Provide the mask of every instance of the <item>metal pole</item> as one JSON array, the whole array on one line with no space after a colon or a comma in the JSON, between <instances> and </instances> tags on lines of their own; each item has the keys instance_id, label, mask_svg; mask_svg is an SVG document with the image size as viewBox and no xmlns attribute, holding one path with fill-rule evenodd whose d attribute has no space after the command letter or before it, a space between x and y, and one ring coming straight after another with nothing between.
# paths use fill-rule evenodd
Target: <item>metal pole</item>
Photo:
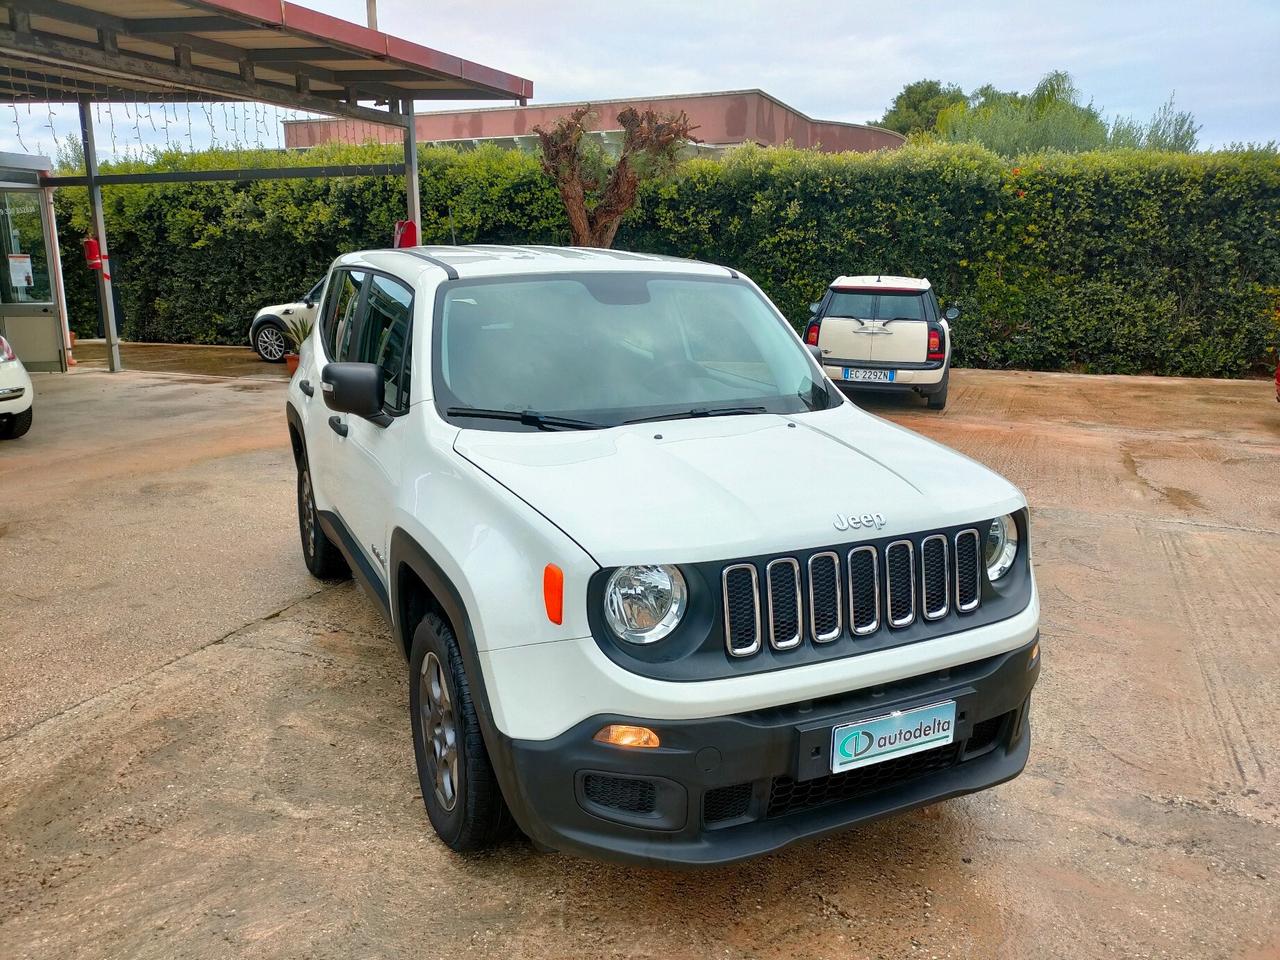
<instances>
[{"instance_id":1,"label":"metal pole","mask_svg":"<svg viewBox=\"0 0 1280 960\"><path fill-rule=\"evenodd\" d=\"M407 120L404 135L404 155L407 219L413 222L419 243L421 243L421 223L414 104L413 99L405 99L402 104L402 112Z\"/></svg>"},{"instance_id":2,"label":"metal pole","mask_svg":"<svg viewBox=\"0 0 1280 960\"><path fill-rule=\"evenodd\" d=\"M377 10L376 8L377 0L366 0L367 22L367 26L373 30L378 30L377 21Z\"/></svg>"},{"instance_id":3,"label":"metal pole","mask_svg":"<svg viewBox=\"0 0 1280 960\"><path fill-rule=\"evenodd\" d=\"M101 269L97 271L100 302L103 310L109 372L117 372L122 369L116 325L108 251L100 185L97 181L98 171L89 96L82 95L79 99L79 109L83 151L88 185L90 207L102 262Z\"/></svg>"}]
</instances>

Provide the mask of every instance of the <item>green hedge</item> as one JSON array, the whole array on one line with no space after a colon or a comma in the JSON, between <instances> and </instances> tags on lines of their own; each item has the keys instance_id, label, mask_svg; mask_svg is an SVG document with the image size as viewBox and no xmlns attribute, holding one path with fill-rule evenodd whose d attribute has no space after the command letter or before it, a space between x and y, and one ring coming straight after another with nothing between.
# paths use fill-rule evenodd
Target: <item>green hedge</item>
<instances>
[{"instance_id":1,"label":"green hedge","mask_svg":"<svg viewBox=\"0 0 1280 960\"><path fill-rule=\"evenodd\" d=\"M647 185L618 237L618 248L675 254L729 264L753 277L797 325L833 277L842 273L898 273L931 277L943 302L961 302L965 312L955 329L957 363L975 366L1236 377L1274 365L1280 303L1280 161L1274 153L1171 154L1139 152L1035 155L1010 162L976 146L933 145L880 153L834 155L787 149L740 148L721 161L693 159L672 178ZM108 229L125 315L124 336L140 340L241 343L256 307L299 294L343 251L387 244L403 202L396 177L105 188ZM430 147L420 151L424 242L565 243L567 230L557 194L532 155L489 148L466 152ZM84 190L62 190L58 198L73 326L83 336L96 329L95 292L77 251L87 220ZM210 168L281 163L278 154L211 153L160 158L167 165ZM293 163L356 162L392 159L389 147L330 147L288 159Z\"/></svg>"}]
</instances>

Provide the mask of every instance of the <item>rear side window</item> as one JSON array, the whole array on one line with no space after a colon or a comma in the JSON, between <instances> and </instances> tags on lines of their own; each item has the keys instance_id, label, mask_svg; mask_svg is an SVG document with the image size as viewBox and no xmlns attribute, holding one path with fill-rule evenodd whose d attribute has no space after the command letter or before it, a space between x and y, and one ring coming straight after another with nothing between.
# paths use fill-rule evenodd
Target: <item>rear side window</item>
<instances>
[{"instance_id":1,"label":"rear side window","mask_svg":"<svg viewBox=\"0 0 1280 960\"><path fill-rule=\"evenodd\" d=\"M365 295L364 305L355 344L348 359L379 365L383 370L385 405L391 411L403 411L409 404L410 352L410 338L413 296L409 289L395 280L376 274L371 276Z\"/></svg>"},{"instance_id":2,"label":"rear side window","mask_svg":"<svg viewBox=\"0 0 1280 960\"><path fill-rule=\"evenodd\" d=\"M867 320L882 320L905 319L919 320L926 319L924 293L903 292L840 291L832 291L831 301L824 315L834 317L844 317Z\"/></svg>"},{"instance_id":3,"label":"rear side window","mask_svg":"<svg viewBox=\"0 0 1280 960\"><path fill-rule=\"evenodd\" d=\"M331 361L342 361L354 359L351 355L351 339L353 335L361 290L366 274L360 271L337 270L333 276L324 310L321 332L327 358Z\"/></svg>"}]
</instances>

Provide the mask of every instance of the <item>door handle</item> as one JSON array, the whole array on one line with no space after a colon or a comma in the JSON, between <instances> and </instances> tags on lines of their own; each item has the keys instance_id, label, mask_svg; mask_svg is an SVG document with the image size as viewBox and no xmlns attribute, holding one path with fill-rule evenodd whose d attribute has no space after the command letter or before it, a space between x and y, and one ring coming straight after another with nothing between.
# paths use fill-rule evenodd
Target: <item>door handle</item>
<instances>
[{"instance_id":1,"label":"door handle","mask_svg":"<svg viewBox=\"0 0 1280 960\"><path fill-rule=\"evenodd\" d=\"M310 397L314 396L314 389L308 380L304 379L299 382L299 388L306 396Z\"/></svg>"},{"instance_id":2,"label":"door handle","mask_svg":"<svg viewBox=\"0 0 1280 960\"><path fill-rule=\"evenodd\" d=\"M337 415L329 417L328 423L331 429L341 437L346 437L348 434L348 425Z\"/></svg>"}]
</instances>

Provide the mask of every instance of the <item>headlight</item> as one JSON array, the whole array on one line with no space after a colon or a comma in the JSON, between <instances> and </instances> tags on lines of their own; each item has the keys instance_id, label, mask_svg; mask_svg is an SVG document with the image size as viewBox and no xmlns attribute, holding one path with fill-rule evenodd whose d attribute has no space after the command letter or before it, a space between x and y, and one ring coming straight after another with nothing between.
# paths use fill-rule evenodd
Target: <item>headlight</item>
<instances>
[{"instance_id":1,"label":"headlight","mask_svg":"<svg viewBox=\"0 0 1280 960\"><path fill-rule=\"evenodd\" d=\"M654 643L669 635L679 625L687 606L687 589L683 576L677 567L665 564L621 567L610 576L605 589L604 603L607 622L618 637L631 643L640 644Z\"/></svg>"},{"instance_id":2,"label":"headlight","mask_svg":"<svg viewBox=\"0 0 1280 960\"><path fill-rule=\"evenodd\" d=\"M985 561L989 580L994 582L1004 576L1012 567L1018 551L1018 531L1014 516L1005 515L992 521L985 539Z\"/></svg>"}]
</instances>

